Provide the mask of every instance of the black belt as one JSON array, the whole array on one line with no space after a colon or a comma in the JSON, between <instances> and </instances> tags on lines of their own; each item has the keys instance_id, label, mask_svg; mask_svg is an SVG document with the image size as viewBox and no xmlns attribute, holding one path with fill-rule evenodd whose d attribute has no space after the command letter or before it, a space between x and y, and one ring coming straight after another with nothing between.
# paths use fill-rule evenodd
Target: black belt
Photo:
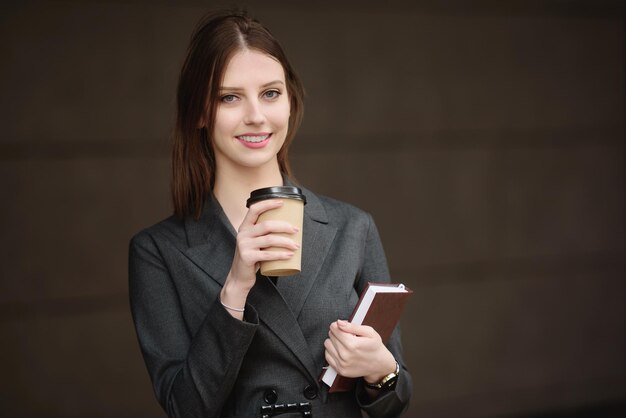
<instances>
[{"instance_id":1,"label":"black belt","mask_svg":"<svg viewBox=\"0 0 626 418\"><path fill-rule=\"evenodd\" d=\"M285 413L292 412L300 412L303 417L312 417L312 405L308 402L303 402L299 403L295 403L279 404L267 405L261 406L261 418L268 418Z\"/></svg>"}]
</instances>

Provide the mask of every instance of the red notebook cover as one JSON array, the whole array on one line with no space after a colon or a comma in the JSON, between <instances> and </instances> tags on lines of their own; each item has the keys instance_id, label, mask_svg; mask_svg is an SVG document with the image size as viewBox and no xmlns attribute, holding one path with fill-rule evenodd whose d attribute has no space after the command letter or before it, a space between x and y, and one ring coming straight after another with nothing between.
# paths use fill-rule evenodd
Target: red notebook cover
<instances>
[{"instance_id":1,"label":"red notebook cover","mask_svg":"<svg viewBox=\"0 0 626 418\"><path fill-rule=\"evenodd\" d=\"M405 305L408 299L413 292L408 288L401 284L377 283L368 283L359 300L350 318L350 322L357 324L370 326L378 332L382 340L386 344L401 316ZM320 380L330 386L329 393L347 391L352 389L357 379L345 377L337 374L335 370L329 366L321 375Z\"/></svg>"}]
</instances>

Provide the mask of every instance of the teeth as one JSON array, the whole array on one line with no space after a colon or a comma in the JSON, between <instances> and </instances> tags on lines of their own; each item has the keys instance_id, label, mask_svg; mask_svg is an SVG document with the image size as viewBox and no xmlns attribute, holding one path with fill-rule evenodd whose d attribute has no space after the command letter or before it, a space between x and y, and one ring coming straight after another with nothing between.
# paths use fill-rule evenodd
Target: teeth
<instances>
[{"instance_id":1,"label":"teeth","mask_svg":"<svg viewBox=\"0 0 626 418\"><path fill-rule=\"evenodd\" d=\"M238 136L238 138L246 142L256 143L261 142L268 138L270 136L268 135L263 135L261 136Z\"/></svg>"}]
</instances>

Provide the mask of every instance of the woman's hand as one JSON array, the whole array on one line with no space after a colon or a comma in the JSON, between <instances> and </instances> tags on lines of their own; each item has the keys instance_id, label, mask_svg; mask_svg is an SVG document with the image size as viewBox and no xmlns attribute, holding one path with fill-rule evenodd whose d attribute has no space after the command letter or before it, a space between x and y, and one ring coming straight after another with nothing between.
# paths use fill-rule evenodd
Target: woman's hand
<instances>
[{"instance_id":1,"label":"woman's hand","mask_svg":"<svg viewBox=\"0 0 626 418\"><path fill-rule=\"evenodd\" d=\"M347 377L363 377L366 382L374 384L396 369L396 362L393 355L383 343L378 333L372 327L352 324L347 321L339 320L330 324L329 338L324 341L326 362L341 375Z\"/></svg>"},{"instance_id":2,"label":"woman's hand","mask_svg":"<svg viewBox=\"0 0 626 418\"><path fill-rule=\"evenodd\" d=\"M259 216L266 211L283 206L283 201L270 199L256 203L250 207L239 228L238 232L235 252L231 268L220 295L222 303L230 307L243 308L250 289L254 286L256 279L256 273L262 261L290 259L299 247L295 241L288 237L278 234L295 234L299 229L285 221L266 221L257 223ZM283 248L285 251L263 251L263 248L276 247ZM235 311L229 310L232 315L242 320L243 314Z\"/></svg>"}]
</instances>

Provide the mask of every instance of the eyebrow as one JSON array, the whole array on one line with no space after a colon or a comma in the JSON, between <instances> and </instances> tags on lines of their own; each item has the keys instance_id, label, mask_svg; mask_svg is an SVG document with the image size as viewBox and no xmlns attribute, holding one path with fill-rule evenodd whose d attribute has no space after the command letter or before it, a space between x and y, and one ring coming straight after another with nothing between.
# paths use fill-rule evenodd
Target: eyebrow
<instances>
[{"instance_id":1,"label":"eyebrow","mask_svg":"<svg viewBox=\"0 0 626 418\"><path fill-rule=\"evenodd\" d=\"M280 84L284 85L285 84L283 81L279 80L275 80L270 82L269 82L262 85L261 88L265 88L276 84ZM224 90L231 91L243 91L244 89L236 87L228 87L222 86L221 88L220 86L220 91L226 91Z\"/></svg>"}]
</instances>

